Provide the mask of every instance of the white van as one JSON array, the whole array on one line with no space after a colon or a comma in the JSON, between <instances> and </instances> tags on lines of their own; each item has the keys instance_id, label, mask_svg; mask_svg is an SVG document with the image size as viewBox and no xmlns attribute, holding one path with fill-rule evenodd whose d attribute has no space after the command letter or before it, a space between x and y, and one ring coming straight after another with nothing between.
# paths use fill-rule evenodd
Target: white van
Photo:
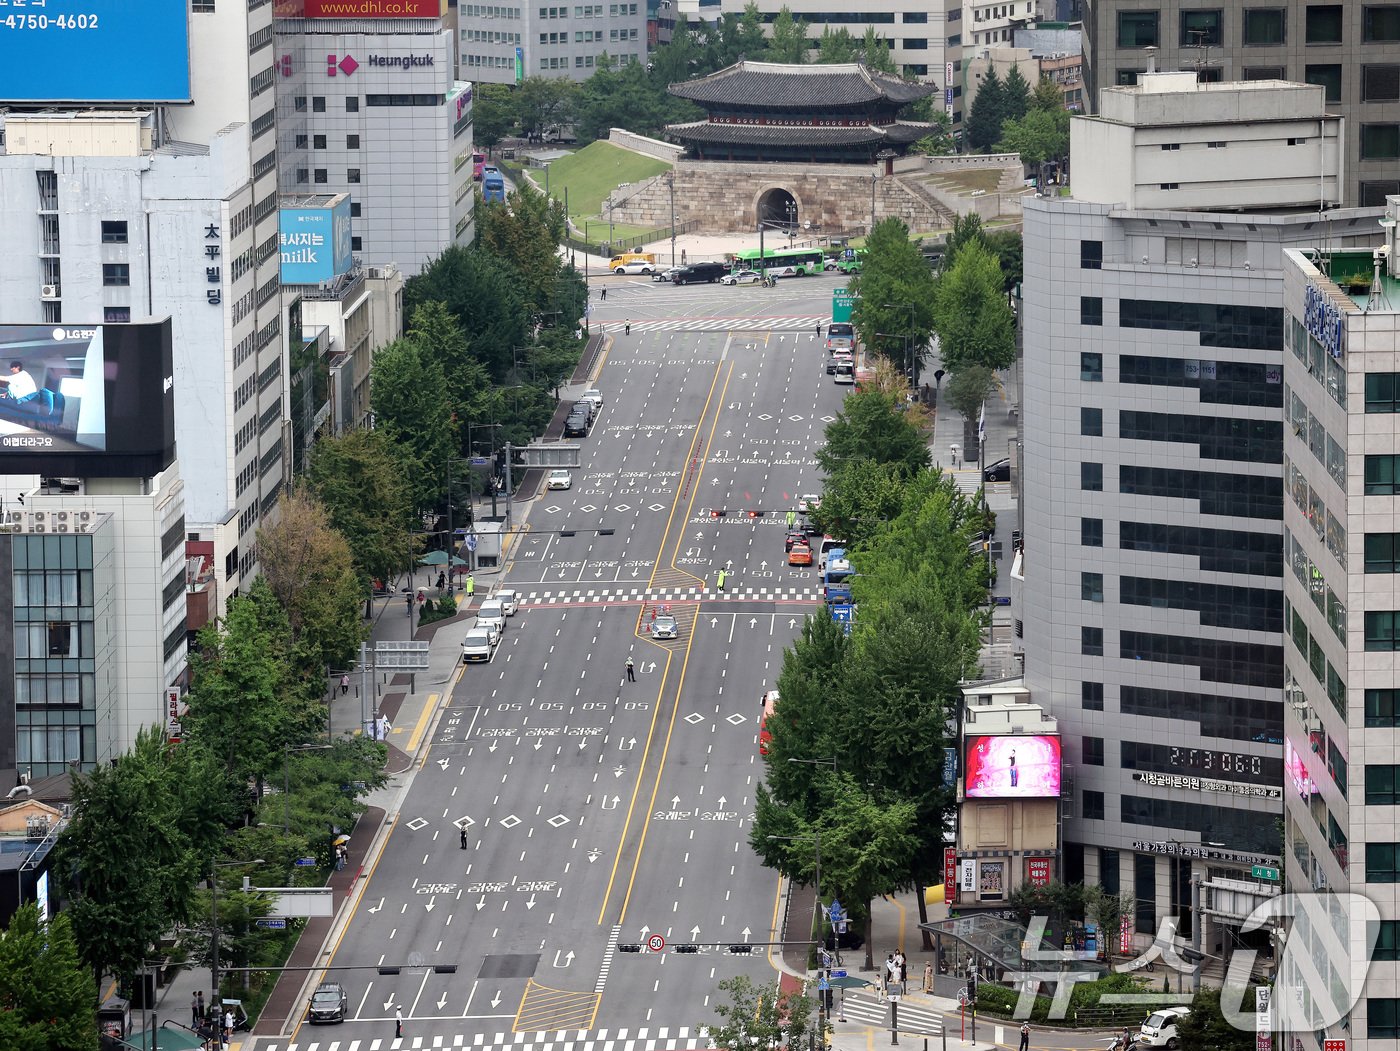
<instances>
[{"instance_id":1,"label":"white van","mask_svg":"<svg viewBox=\"0 0 1400 1051\"><path fill-rule=\"evenodd\" d=\"M1138 1038L1138 1044L1143 1047L1164 1048L1173 1051L1180 1045L1177 1023L1180 1018L1190 1014L1190 1008L1185 1006L1158 1009L1152 1013L1142 1024Z\"/></svg>"},{"instance_id":2,"label":"white van","mask_svg":"<svg viewBox=\"0 0 1400 1051\"><path fill-rule=\"evenodd\" d=\"M493 656L496 638L487 626L477 625L469 629L462 643L462 662L490 662Z\"/></svg>"},{"instance_id":3,"label":"white van","mask_svg":"<svg viewBox=\"0 0 1400 1051\"><path fill-rule=\"evenodd\" d=\"M476 613L476 624L490 627L499 636L503 634L506 626L506 613L503 602L496 598L490 598L482 602Z\"/></svg>"}]
</instances>

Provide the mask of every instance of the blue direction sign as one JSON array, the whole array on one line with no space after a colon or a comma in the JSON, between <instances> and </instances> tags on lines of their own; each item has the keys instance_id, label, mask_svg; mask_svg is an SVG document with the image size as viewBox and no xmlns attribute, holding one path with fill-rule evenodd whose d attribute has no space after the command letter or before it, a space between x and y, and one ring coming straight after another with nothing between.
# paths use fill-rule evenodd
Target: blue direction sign
<instances>
[{"instance_id":1,"label":"blue direction sign","mask_svg":"<svg viewBox=\"0 0 1400 1051\"><path fill-rule=\"evenodd\" d=\"M475 552L478 545L478 540L476 534L469 534L466 540L466 546L469 552Z\"/></svg>"},{"instance_id":2,"label":"blue direction sign","mask_svg":"<svg viewBox=\"0 0 1400 1051\"><path fill-rule=\"evenodd\" d=\"M295 865L301 867L314 867L316 864L316 859L313 857L302 857L295 860Z\"/></svg>"},{"instance_id":3,"label":"blue direction sign","mask_svg":"<svg viewBox=\"0 0 1400 1051\"><path fill-rule=\"evenodd\" d=\"M956 750L953 748L944 748L944 754L943 774L942 776L944 787L951 787L955 784L956 778Z\"/></svg>"},{"instance_id":4,"label":"blue direction sign","mask_svg":"<svg viewBox=\"0 0 1400 1051\"><path fill-rule=\"evenodd\" d=\"M286 918L260 918L255 921L255 925L259 928L281 930L286 929L287 923Z\"/></svg>"},{"instance_id":5,"label":"blue direction sign","mask_svg":"<svg viewBox=\"0 0 1400 1051\"><path fill-rule=\"evenodd\" d=\"M835 969L830 972L830 977L834 979L848 977L848 973L846 969Z\"/></svg>"},{"instance_id":6,"label":"blue direction sign","mask_svg":"<svg viewBox=\"0 0 1400 1051\"><path fill-rule=\"evenodd\" d=\"M485 466L489 464L491 460L487 457L479 456L473 456L471 459L471 466Z\"/></svg>"},{"instance_id":7,"label":"blue direction sign","mask_svg":"<svg viewBox=\"0 0 1400 1051\"><path fill-rule=\"evenodd\" d=\"M853 604L835 604L830 607L832 620L841 623L850 623L853 619Z\"/></svg>"},{"instance_id":8,"label":"blue direction sign","mask_svg":"<svg viewBox=\"0 0 1400 1051\"><path fill-rule=\"evenodd\" d=\"M833 899L829 909L829 918L833 924L839 923L844 917L844 911L838 899Z\"/></svg>"}]
</instances>

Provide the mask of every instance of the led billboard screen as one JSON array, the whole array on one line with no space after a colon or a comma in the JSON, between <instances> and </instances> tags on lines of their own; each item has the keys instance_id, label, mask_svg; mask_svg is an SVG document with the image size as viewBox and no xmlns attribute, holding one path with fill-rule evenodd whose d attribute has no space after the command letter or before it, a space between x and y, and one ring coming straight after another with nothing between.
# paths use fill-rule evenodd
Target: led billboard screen
<instances>
[{"instance_id":1,"label":"led billboard screen","mask_svg":"<svg viewBox=\"0 0 1400 1051\"><path fill-rule=\"evenodd\" d=\"M0 325L0 472L82 477L150 476L164 469L174 459L174 408L171 325L168 320L156 323L83 327L74 325Z\"/></svg>"},{"instance_id":2,"label":"led billboard screen","mask_svg":"<svg viewBox=\"0 0 1400 1051\"><path fill-rule=\"evenodd\" d=\"M344 195L330 206L303 206L282 208L279 215L280 274L283 284L320 284L348 271L352 267L350 198Z\"/></svg>"},{"instance_id":3,"label":"led billboard screen","mask_svg":"<svg viewBox=\"0 0 1400 1051\"><path fill-rule=\"evenodd\" d=\"M1040 735L1019 735L1015 736L969 736L966 741L965 794L968 798L1057 798L1061 791L1061 743L1059 737Z\"/></svg>"},{"instance_id":4,"label":"led billboard screen","mask_svg":"<svg viewBox=\"0 0 1400 1051\"><path fill-rule=\"evenodd\" d=\"M8 101L187 102L191 99L189 57L188 0L49 0L41 6L32 1L21 6L12 2L0 5L0 98Z\"/></svg>"}]
</instances>

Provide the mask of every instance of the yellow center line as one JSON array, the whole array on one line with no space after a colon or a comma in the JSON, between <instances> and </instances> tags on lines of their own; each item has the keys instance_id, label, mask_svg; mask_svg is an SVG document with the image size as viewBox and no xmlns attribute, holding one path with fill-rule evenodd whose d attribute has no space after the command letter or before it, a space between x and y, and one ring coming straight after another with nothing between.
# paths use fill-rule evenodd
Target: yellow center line
<instances>
[{"instance_id":1,"label":"yellow center line","mask_svg":"<svg viewBox=\"0 0 1400 1051\"><path fill-rule=\"evenodd\" d=\"M717 408L712 421L709 434L706 438L704 452L700 455L684 519L689 520L698 492L700 480L703 474L703 465L707 461L719 420L720 410ZM685 532L683 528L675 538L675 546L672 553L670 567L704 583L702 579L675 566L675 560L679 555L679 548L685 539ZM734 364L731 360L720 395L721 409L734 368ZM668 532L670 524L668 519Z\"/></svg>"}]
</instances>

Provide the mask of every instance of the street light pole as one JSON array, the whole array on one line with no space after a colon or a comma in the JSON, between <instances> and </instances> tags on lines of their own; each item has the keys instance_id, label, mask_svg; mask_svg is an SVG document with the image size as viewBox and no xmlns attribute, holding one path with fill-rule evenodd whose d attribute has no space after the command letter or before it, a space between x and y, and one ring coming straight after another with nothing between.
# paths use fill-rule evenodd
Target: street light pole
<instances>
[{"instance_id":1,"label":"street light pole","mask_svg":"<svg viewBox=\"0 0 1400 1051\"><path fill-rule=\"evenodd\" d=\"M671 266L676 267L676 220L674 186L674 172L667 174L666 179L670 196L671 234Z\"/></svg>"},{"instance_id":2,"label":"street light pole","mask_svg":"<svg viewBox=\"0 0 1400 1051\"><path fill-rule=\"evenodd\" d=\"M876 173L872 172L871 176L871 206L870 233L873 233L875 223L876 205L875 201L877 177Z\"/></svg>"},{"instance_id":3,"label":"street light pole","mask_svg":"<svg viewBox=\"0 0 1400 1051\"><path fill-rule=\"evenodd\" d=\"M211 997L217 1001L220 996L219 975L219 930L217 905L218 899L218 869L223 868L250 866L266 863L262 858L244 861L214 862L211 866L210 882L212 898L212 933L211 956Z\"/></svg>"}]
</instances>

